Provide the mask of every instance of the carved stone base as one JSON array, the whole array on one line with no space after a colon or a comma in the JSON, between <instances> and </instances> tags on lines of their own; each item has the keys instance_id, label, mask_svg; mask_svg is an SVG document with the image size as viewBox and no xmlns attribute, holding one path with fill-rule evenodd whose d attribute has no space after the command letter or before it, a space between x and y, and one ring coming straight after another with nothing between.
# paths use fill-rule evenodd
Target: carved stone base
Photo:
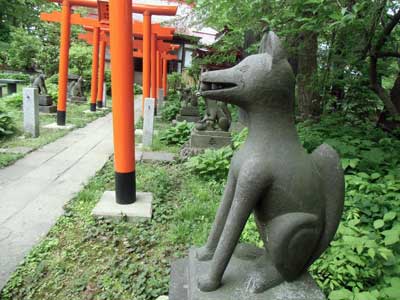
<instances>
[{"instance_id":1,"label":"carved stone base","mask_svg":"<svg viewBox=\"0 0 400 300\"><path fill-rule=\"evenodd\" d=\"M199 111L198 107L195 107L190 106L186 107L182 107L180 113L180 115L185 116L192 116L199 117Z\"/></svg>"},{"instance_id":2,"label":"carved stone base","mask_svg":"<svg viewBox=\"0 0 400 300\"><path fill-rule=\"evenodd\" d=\"M209 148L218 149L227 146L231 145L231 135L229 132L219 131L199 131L195 129L192 132L190 140L190 147L195 148Z\"/></svg>"},{"instance_id":3,"label":"carved stone base","mask_svg":"<svg viewBox=\"0 0 400 300\"><path fill-rule=\"evenodd\" d=\"M49 106L53 105L53 101L51 97L52 96L46 95L39 95L39 106Z\"/></svg>"},{"instance_id":4,"label":"carved stone base","mask_svg":"<svg viewBox=\"0 0 400 300\"><path fill-rule=\"evenodd\" d=\"M176 121L181 122L185 121L191 123L195 123L201 120L201 117L199 116L191 116L183 115L179 115L176 117Z\"/></svg>"},{"instance_id":5,"label":"carved stone base","mask_svg":"<svg viewBox=\"0 0 400 300\"><path fill-rule=\"evenodd\" d=\"M43 106L39 105L39 110L41 113L52 114L57 112L57 106L53 105L47 106Z\"/></svg>"},{"instance_id":6,"label":"carved stone base","mask_svg":"<svg viewBox=\"0 0 400 300\"><path fill-rule=\"evenodd\" d=\"M304 274L296 281L289 283L285 282L260 294L255 294L247 289L250 286L248 273L256 269L256 263L263 252L259 249L250 245L240 245L232 258L224 275L221 287L217 291L206 293L200 291L197 286L198 277L207 274L212 261L208 262L199 262L195 256L195 249L191 249L188 258L176 261L172 265L169 296L169 300L274 300L326 300L326 298L309 274Z\"/></svg>"},{"instance_id":7,"label":"carved stone base","mask_svg":"<svg viewBox=\"0 0 400 300\"><path fill-rule=\"evenodd\" d=\"M82 97L75 96L71 97L69 99L70 102L75 103L85 103L87 102L87 98L86 97Z\"/></svg>"}]
</instances>

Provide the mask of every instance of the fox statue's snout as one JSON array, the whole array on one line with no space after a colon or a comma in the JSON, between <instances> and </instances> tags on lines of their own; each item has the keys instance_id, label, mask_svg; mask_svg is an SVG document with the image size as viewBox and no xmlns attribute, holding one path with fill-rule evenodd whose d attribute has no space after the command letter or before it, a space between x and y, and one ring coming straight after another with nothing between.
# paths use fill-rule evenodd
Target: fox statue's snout
<instances>
[{"instance_id":1,"label":"fox statue's snout","mask_svg":"<svg viewBox=\"0 0 400 300\"><path fill-rule=\"evenodd\" d=\"M206 72L201 75L201 94L205 97L233 104L241 107L245 109L251 109L252 106L256 108L262 106L273 106L292 107L294 102L294 86L295 80L293 72L286 59L285 53L277 36L272 32L270 32L259 54L249 56L237 65L231 68L222 70ZM282 99L286 99L286 103L282 103Z\"/></svg>"}]
</instances>

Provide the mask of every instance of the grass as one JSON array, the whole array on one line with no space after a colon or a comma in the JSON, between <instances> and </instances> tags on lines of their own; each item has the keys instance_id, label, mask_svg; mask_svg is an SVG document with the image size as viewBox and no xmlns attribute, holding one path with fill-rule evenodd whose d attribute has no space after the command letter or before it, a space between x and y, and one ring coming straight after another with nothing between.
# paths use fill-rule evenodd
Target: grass
<instances>
[{"instance_id":1,"label":"grass","mask_svg":"<svg viewBox=\"0 0 400 300\"><path fill-rule=\"evenodd\" d=\"M42 126L56 122L56 115L40 114L40 135L37 139L24 134L23 129L23 112L19 109L15 109L11 107L6 107L6 111L12 118L16 126L16 134L8 138L0 139L0 148L29 147L35 150L66 135L70 131L64 130L46 129ZM80 104L68 103L67 114L67 123L75 125L78 128L83 127L94 120L106 114L108 112L100 111L95 114L88 114L82 113L89 108L87 104ZM24 156L20 154L4 154L0 153L0 168L7 166L13 163Z\"/></svg>"},{"instance_id":2,"label":"grass","mask_svg":"<svg viewBox=\"0 0 400 300\"><path fill-rule=\"evenodd\" d=\"M120 221L95 220L91 215L91 211L105 190L114 188L112 163L110 161L66 207L66 213L58 221L46 238L32 250L23 263L14 274L0 295L0 299L6 300L29 299L119 299L154 299L168 292L169 270L171 262L185 255L190 245L204 243L222 190L221 184L206 183L190 175L178 165L146 164L137 164L137 180L138 190L152 192L154 196L154 214L152 220L138 224L131 224Z\"/></svg>"}]
</instances>

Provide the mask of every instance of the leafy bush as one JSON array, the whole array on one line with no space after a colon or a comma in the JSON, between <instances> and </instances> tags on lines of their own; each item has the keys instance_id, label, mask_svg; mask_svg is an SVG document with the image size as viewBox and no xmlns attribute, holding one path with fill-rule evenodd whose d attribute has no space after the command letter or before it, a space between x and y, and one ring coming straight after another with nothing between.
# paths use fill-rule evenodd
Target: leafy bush
<instances>
[{"instance_id":1,"label":"leafy bush","mask_svg":"<svg viewBox=\"0 0 400 300\"><path fill-rule=\"evenodd\" d=\"M1 99L2 105L6 110L7 108L15 110L16 109L20 110L22 107L23 100L23 96L21 92L17 93L15 93L11 95L5 97Z\"/></svg>"},{"instance_id":2,"label":"leafy bush","mask_svg":"<svg viewBox=\"0 0 400 300\"><path fill-rule=\"evenodd\" d=\"M134 91L135 95L141 95L143 92L142 86L138 84L135 83L134 86Z\"/></svg>"},{"instance_id":3,"label":"leafy bush","mask_svg":"<svg viewBox=\"0 0 400 300\"><path fill-rule=\"evenodd\" d=\"M175 92L177 88L182 86L183 85L182 74L177 72L174 72L168 75L168 85L170 92Z\"/></svg>"},{"instance_id":4,"label":"leafy bush","mask_svg":"<svg viewBox=\"0 0 400 300\"><path fill-rule=\"evenodd\" d=\"M228 174L229 169L232 156L233 156L234 150L238 149L244 142L246 140L248 133L248 129L246 128L239 133L233 135L232 140L232 145L230 146L215 150L208 149L203 153L197 156L191 157L187 163L186 162L186 167L190 169L194 173L208 180L211 179L220 182L225 180Z\"/></svg>"},{"instance_id":5,"label":"leafy bush","mask_svg":"<svg viewBox=\"0 0 400 300\"><path fill-rule=\"evenodd\" d=\"M54 101L57 101L58 97L58 84L49 83L45 86L47 86L48 93Z\"/></svg>"},{"instance_id":6,"label":"leafy bush","mask_svg":"<svg viewBox=\"0 0 400 300\"><path fill-rule=\"evenodd\" d=\"M30 82L30 78L29 74L21 73L0 73L0 79L8 79L23 80L25 82Z\"/></svg>"},{"instance_id":7,"label":"leafy bush","mask_svg":"<svg viewBox=\"0 0 400 300\"><path fill-rule=\"evenodd\" d=\"M186 142L187 142L189 138L194 125L185 121L183 122L178 122L176 125L169 128L164 132L161 135L160 140L166 143L167 144L173 144L182 145Z\"/></svg>"},{"instance_id":8,"label":"leafy bush","mask_svg":"<svg viewBox=\"0 0 400 300\"><path fill-rule=\"evenodd\" d=\"M13 135L15 132L16 131L13 120L12 119L9 115L4 112L0 110L0 138L2 138Z\"/></svg>"},{"instance_id":9,"label":"leafy bush","mask_svg":"<svg viewBox=\"0 0 400 300\"><path fill-rule=\"evenodd\" d=\"M220 182L226 179L229 170L230 164L231 159L233 154L233 150L229 147L226 147L216 150L207 149L205 152L197 156L191 157L185 164L186 167L190 169L192 173L196 174L203 178L207 180L212 179Z\"/></svg>"},{"instance_id":10,"label":"leafy bush","mask_svg":"<svg viewBox=\"0 0 400 300\"><path fill-rule=\"evenodd\" d=\"M165 121L171 121L175 119L181 108L180 97L178 93L174 92L168 95L168 100L164 102L164 106L162 110L162 119Z\"/></svg>"}]
</instances>

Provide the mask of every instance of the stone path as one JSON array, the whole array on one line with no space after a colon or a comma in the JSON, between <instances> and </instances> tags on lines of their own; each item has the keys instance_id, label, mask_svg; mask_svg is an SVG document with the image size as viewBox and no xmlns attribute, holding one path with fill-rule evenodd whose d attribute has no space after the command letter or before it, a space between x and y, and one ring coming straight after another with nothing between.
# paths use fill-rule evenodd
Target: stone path
<instances>
[{"instance_id":1,"label":"stone path","mask_svg":"<svg viewBox=\"0 0 400 300\"><path fill-rule=\"evenodd\" d=\"M43 238L63 213L63 206L78 193L94 174L103 167L113 153L112 134L112 122L111 113L91 123L84 128L76 130L54 142L45 146L38 150L31 153L11 166L0 170L0 289L2 289L9 277L31 248Z\"/></svg>"}]
</instances>

